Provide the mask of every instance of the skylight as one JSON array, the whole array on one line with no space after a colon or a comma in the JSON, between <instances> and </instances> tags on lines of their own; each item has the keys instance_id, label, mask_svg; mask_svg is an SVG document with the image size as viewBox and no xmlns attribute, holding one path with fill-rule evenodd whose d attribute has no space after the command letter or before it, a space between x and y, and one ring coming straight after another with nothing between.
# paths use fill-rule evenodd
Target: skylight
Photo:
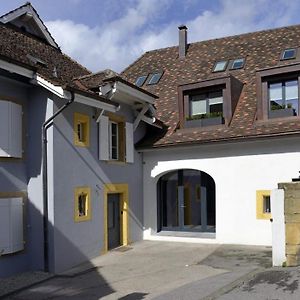
<instances>
[{"instance_id":1,"label":"skylight","mask_svg":"<svg viewBox=\"0 0 300 300\"><path fill-rule=\"evenodd\" d=\"M135 83L136 86L141 87L145 82L148 76L149 75L143 75L139 77L138 77Z\"/></svg>"},{"instance_id":2,"label":"skylight","mask_svg":"<svg viewBox=\"0 0 300 300\"><path fill-rule=\"evenodd\" d=\"M244 58L239 58L241 59L237 59L233 60L230 70L231 68L231 70L243 68L245 60Z\"/></svg>"},{"instance_id":3,"label":"skylight","mask_svg":"<svg viewBox=\"0 0 300 300\"><path fill-rule=\"evenodd\" d=\"M292 48L294 49L288 49L284 50L283 55L282 53L282 58L280 59L285 60L292 59L296 57L296 49Z\"/></svg>"},{"instance_id":4,"label":"skylight","mask_svg":"<svg viewBox=\"0 0 300 300\"><path fill-rule=\"evenodd\" d=\"M213 71L214 72L218 72L225 71L226 67L227 67L228 61L226 60L222 61L217 61L214 66Z\"/></svg>"},{"instance_id":5,"label":"skylight","mask_svg":"<svg viewBox=\"0 0 300 300\"><path fill-rule=\"evenodd\" d=\"M152 73L150 78L148 82L148 85L153 85L158 83L162 76L162 72L155 72L157 73Z\"/></svg>"}]
</instances>

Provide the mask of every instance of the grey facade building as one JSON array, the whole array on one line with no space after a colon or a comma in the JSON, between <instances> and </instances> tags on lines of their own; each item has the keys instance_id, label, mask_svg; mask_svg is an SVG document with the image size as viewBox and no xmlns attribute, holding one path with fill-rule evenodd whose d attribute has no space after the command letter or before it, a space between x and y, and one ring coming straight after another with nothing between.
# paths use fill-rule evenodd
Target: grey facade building
<instances>
[{"instance_id":1,"label":"grey facade building","mask_svg":"<svg viewBox=\"0 0 300 300\"><path fill-rule=\"evenodd\" d=\"M134 148L134 143L139 141L145 135L145 122L155 125L154 95L140 89L118 77L116 73L108 70L94 74L63 54L34 9L29 3L0 17L0 277L7 276L23 271L44 269L53 272L59 272L106 252L112 248L142 239L143 229L142 174L142 156Z\"/></svg>"}]
</instances>

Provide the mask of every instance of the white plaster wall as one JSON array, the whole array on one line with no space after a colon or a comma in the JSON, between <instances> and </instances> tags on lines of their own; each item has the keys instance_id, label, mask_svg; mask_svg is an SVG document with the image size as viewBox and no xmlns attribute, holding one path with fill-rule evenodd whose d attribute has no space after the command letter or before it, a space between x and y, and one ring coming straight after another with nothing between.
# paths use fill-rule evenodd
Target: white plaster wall
<instances>
[{"instance_id":1,"label":"white plaster wall","mask_svg":"<svg viewBox=\"0 0 300 300\"><path fill-rule=\"evenodd\" d=\"M263 141L233 143L227 144L203 145L197 147L157 150L144 153L144 224L145 236L150 233L157 233L157 195L156 184L160 176L169 171L184 168L196 169L206 172L215 179L216 189L216 237L214 241L218 243L260 245L272 245L271 222L268 220L256 220L256 190L271 190L276 189L279 182L287 182L298 175L300 168L300 143L297 138L284 138L286 139Z\"/></svg>"}]
</instances>

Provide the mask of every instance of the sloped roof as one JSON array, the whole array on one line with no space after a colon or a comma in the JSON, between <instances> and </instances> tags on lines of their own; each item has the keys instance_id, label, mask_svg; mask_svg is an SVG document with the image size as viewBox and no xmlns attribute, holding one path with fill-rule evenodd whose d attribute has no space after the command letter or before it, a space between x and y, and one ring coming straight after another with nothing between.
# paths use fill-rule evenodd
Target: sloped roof
<instances>
[{"instance_id":1,"label":"sloped roof","mask_svg":"<svg viewBox=\"0 0 300 300\"><path fill-rule=\"evenodd\" d=\"M299 60L280 61L280 55L284 49L300 46L300 25L274 29L222 38L188 44L186 59L178 59L178 47L171 47L147 52L120 74L131 82L136 82L136 77L160 70L165 71L157 85L144 85L143 88L159 96L156 102L157 116L169 129L163 134L148 137L140 143L140 147L159 147L197 143L204 143L225 140L288 134L300 132L300 117L292 120L270 120L266 122L256 122L257 105L256 88L256 71L288 64L300 63ZM244 84L243 89L229 126L220 126L216 128L193 128L192 130L178 129L179 117L177 86L189 83L193 83L226 76L230 74L232 75ZM246 58L246 63L243 69L229 71L217 73L212 73L212 69L216 61L227 59Z\"/></svg>"},{"instance_id":2,"label":"sloped roof","mask_svg":"<svg viewBox=\"0 0 300 300\"><path fill-rule=\"evenodd\" d=\"M25 4L1 16L0 17L0 22L4 24L14 24L15 20L20 19L26 15L30 16L29 19L34 25L35 29L36 34L36 36L41 38L42 39L43 39L51 45L56 48L60 48L45 25L37 12L31 4L30 2L26 2ZM23 18L23 22L25 26L26 22Z\"/></svg>"}]
</instances>

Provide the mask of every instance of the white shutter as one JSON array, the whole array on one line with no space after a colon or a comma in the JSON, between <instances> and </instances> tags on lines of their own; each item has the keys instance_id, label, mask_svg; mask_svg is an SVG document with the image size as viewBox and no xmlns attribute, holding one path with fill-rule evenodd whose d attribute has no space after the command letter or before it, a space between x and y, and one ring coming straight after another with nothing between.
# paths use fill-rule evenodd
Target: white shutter
<instances>
[{"instance_id":1,"label":"white shutter","mask_svg":"<svg viewBox=\"0 0 300 300\"><path fill-rule=\"evenodd\" d=\"M21 105L20 105L10 102L11 106L11 122L10 129L11 127L10 142L10 154L12 157L16 157L21 158L22 156L22 109Z\"/></svg>"},{"instance_id":2,"label":"white shutter","mask_svg":"<svg viewBox=\"0 0 300 300\"><path fill-rule=\"evenodd\" d=\"M6 254L13 253L18 251L23 250L24 246L23 239L23 198L2 198L0 201L0 254Z\"/></svg>"},{"instance_id":3,"label":"white shutter","mask_svg":"<svg viewBox=\"0 0 300 300\"><path fill-rule=\"evenodd\" d=\"M10 123L10 102L0 100L0 156L5 157L9 156L9 149Z\"/></svg>"},{"instance_id":4,"label":"white shutter","mask_svg":"<svg viewBox=\"0 0 300 300\"><path fill-rule=\"evenodd\" d=\"M101 116L99 123L99 138L98 142L99 152L99 160L109 160L109 127L109 118L105 116Z\"/></svg>"},{"instance_id":5,"label":"white shutter","mask_svg":"<svg viewBox=\"0 0 300 300\"><path fill-rule=\"evenodd\" d=\"M11 157L22 158L22 106L18 104L12 102L0 100L0 157Z\"/></svg>"},{"instance_id":6,"label":"white shutter","mask_svg":"<svg viewBox=\"0 0 300 300\"><path fill-rule=\"evenodd\" d=\"M134 161L134 146L133 129L133 124L131 123L126 122L125 131L126 129L126 162L131 163L135 162Z\"/></svg>"}]
</instances>

